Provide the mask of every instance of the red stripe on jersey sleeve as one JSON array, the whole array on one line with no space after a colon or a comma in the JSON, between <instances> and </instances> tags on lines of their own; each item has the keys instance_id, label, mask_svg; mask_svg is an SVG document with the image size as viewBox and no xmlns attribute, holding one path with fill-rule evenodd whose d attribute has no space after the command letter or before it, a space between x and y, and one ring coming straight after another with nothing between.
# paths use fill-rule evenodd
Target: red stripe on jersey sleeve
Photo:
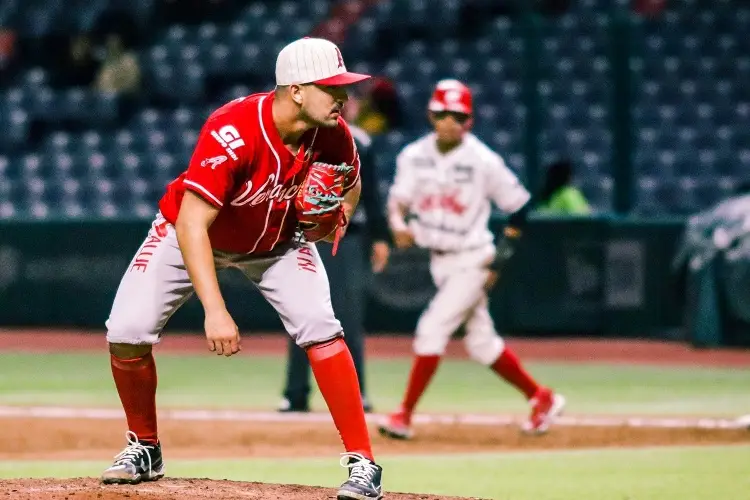
<instances>
[{"instance_id":1,"label":"red stripe on jersey sleeve","mask_svg":"<svg viewBox=\"0 0 750 500\"><path fill-rule=\"evenodd\" d=\"M220 208L223 206L223 202L221 201L207 189L201 185L195 182L186 179L183 182L186 190L190 190L198 195L203 199L215 207Z\"/></svg>"}]
</instances>

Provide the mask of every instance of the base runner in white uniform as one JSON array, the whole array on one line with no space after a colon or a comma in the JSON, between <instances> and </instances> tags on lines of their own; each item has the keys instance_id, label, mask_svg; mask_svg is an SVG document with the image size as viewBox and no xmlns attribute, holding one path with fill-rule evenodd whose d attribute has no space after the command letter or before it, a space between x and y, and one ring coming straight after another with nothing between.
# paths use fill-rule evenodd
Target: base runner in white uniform
<instances>
[{"instance_id":1,"label":"base runner in white uniform","mask_svg":"<svg viewBox=\"0 0 750 500\"><path fill-rule=\"evenodd\" d=\"M521 428L528 433L544 433L566 404L563 396L537 383L525 370L517 357L498 334L489 313L487 292L497 280L497 266L504 260L503 255L512 252L512 242L518 238L530 204L530 194L506 166L502 158L468 131L472 124L472 97L469 88L455 80L443 80L437 84L429 104L429 117L435 131L406 146L397 158L397 171L388 199L389 221L397 248L406 248L415 245L431 250L430 270L438 291L419 319L413 344L415 356L402 406L379 427L382 435L406 440L412 436L411 419L417 404L436 371L449 339L461 326L465 327L465 346L471 358L489 367L502 378L520 390L531 403L531 415ZM511 217L497 248L488 226L492 201Z\"/></svg>"}]
</instances>

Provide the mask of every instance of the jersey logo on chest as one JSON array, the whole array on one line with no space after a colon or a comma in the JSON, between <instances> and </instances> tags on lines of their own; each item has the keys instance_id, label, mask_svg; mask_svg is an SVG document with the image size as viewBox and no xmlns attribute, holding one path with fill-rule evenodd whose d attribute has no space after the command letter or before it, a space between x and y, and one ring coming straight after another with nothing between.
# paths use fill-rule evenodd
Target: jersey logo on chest
<instances>
[{"instance_id":1,"label":"jersey logo on chest","mask_svg":"<svg viewBox=\"0 0 750 500\"><path fill-rule=\"evenodd\" d=\"M254 206L270 201L284 201L293 199L297 192L300 186L297 184L293 184L286 186L277 183L276 174L271 173L262 185L253 191L253 184L252 179L247 181L243 192L230 202L232 206L243 206L247 205Z\"/></svg>"},{"instance_id":2,"label":"jersey logo on chest","mask_svg":"<svg viewBox=\"0 0 750 500\"><path fill-rule=\"evenodd\" d=\"M465 204L461 202L460 197L461 191L457 189L444 192L428 194L420 198L417 206L419 212L425 213L439 210L461 216L468 208Z\"/></svg>"},{"instance_id":3,"label":"jersey logo on chest","mask_svg":"<svg viewBox=\"0 0 750 500\"><path fill-rule=\"evenodd\" d=\"M458 164L460 165L455 165L453 169L454 173L454 182L461 183L469 183L473 181L474 177L474 167L467 165L462 165Z\"/></svg>"}]
</instances>

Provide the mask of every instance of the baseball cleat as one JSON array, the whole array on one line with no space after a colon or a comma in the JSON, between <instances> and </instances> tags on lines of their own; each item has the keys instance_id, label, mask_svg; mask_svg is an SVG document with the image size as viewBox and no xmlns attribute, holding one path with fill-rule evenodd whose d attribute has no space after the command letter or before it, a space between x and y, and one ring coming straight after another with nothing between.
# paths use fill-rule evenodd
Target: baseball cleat
<instances>
[{"instance_id":1,"label":"baseball cleat","mask_svg":"<svg viewBox=\"0 0 750 500\"><path fill-rule=\"evenodd\" d=\"M277 408L277 411L281 413L308 413L310 410L309 406L307 402L301 403L296 403L294 404L288 399L284 397Z\"/></svg>"},{"instance_id":2,"label":"baseball cleat","mask_svg":"<svg viewBox=\"0 0 750 500\"><path fill-rule=\"evenodd\" d=\"M529 419L523 424L522 428L523 432L530 434L543 434L547 432L549 428L559 415L563 412L566 402L565 398L562 395L553 393L550 389L544 388L540 388L530 401L532 411Z\"/></svg>"},{"instance_id":3,"label":"baseball cleat","mask_svg":"<svg viewBox=\"0 0 750 500\"><path fill-rule=\"evenodd\" d=\"M379 433L385 437L394 439L407 440L411 439L413 436L413 432L410 426L410 417L403 412L398 412L390 415L385 423L379 426Z\"/></svg>"},{"instance_id":4,"label":"baseball cleat","mask_svg":"<svg viewBox=\"0 0 750 500\"><path fill-rule=\"evenodd\" d=\"M127 430L126 437L128 444L115 458L113 464L102 473L101 480L104 484L137 484L144 481L156 481L164 476L164 466L160 444L154 444L147 442L140 442L135 433Z\"/></svg>"},{"instance_id":5,"label":"baseball cleat","mask_svg":"<svg viewBox=\"0 0 750 500\"><path fill-rule=\"evenodd\" d=\"M374 409L372 404L367 397L364 396L362 397L363 409L366 414L373 413Z\"/></svg>"},{"instance_id":6,"label":"baseball cleat","mask_svg":"<svg viewBox=\"0 0 750 500\"><path fill-rule=\"evenodd\" d=\"M341 460L341 466L349 469L349 479L343 483L338 491L337 500L348 500L352 499L357 500L378 500L383 498L383 491L381 483L382 477L382 468L378 465L361 455L354 453L343 453Z\"/></svg>"}]
</instances>

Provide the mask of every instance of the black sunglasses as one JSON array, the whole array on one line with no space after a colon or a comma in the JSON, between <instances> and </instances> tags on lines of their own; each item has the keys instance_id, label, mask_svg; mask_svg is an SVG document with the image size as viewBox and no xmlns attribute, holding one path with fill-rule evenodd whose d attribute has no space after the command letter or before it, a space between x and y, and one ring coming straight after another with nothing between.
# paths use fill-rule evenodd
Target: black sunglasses
<instances>
[{"instance_id":1,"label":"black sunglasses","mask_svg":"<svg viewBox=\"0 0 750 500\"><path fill-rule=\"evenodd\" d=\"M442 120L450 116L454 119L457 123L462 124L466 123L470 118L470 115L462 113L455 112L449 111L440 111L436 112L432 112L436 120Z\"/></svg>"}]
</instances>

